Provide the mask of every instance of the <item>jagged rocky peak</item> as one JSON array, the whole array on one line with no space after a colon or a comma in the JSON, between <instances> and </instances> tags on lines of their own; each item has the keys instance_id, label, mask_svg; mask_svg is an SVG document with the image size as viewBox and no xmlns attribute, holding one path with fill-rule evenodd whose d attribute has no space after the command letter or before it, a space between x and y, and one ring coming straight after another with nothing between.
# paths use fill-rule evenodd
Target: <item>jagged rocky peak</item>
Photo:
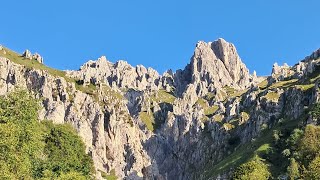
<instances>
[{"instance_id":1,"label":"jagged rocky peak","mask_svg":"<svg viewBox=\"0 0 320 180\"><path fill-rule=\"evenodd\" d=\"M142 90L149 89L158 90L159 81L160 77L157 71L151 68L146 68L141 65L134 67L129 64L124 60L120 60L113 64L107 60L105 56L101 56L98 60L94 61L91 60L86 63L77 71L66 71L68 76L77 79L81 81L85 84L92 84L96 85L101 84L106 84L114 88L133 88L138 90Z\"/></svg>"},{"instance_id":2,"label":"jagged rocky peak","mask_svg":"<svg viewBox=\"0 0 320 180\"><path fill-rule=\"evenodd\" d=\"M220 88L225 86L229 86L238 89L243 89L249 87L252 81L253 76L250 75L248 70L246 66L241 60L234 45L221 38L213 42L208 42L208 43L201 41L197 43L195 51L190 64L186 67L185 71L191 71L191 83L196 84L198 88L198 95L205 95L209 91L211 91L216 88Z\"/></svg>"},{"instance_id":3,"label":"jagged rocky peak","mask_svg":"<svg viewBox=\"0 0 320 180\"><path fill-rule=\"evenodd\" d=\"M292 78L299 79L304 76L311 74L320 69L320 49L314 51L311 55L306 57L298 63L293 66L290 66L287 64L285 62L283 66L279 66L278 63L273 64L272 73L270 77L268 77L268 83L269 85L276 82L285 80L287 78Z\"/></svg>"}]
</instances>

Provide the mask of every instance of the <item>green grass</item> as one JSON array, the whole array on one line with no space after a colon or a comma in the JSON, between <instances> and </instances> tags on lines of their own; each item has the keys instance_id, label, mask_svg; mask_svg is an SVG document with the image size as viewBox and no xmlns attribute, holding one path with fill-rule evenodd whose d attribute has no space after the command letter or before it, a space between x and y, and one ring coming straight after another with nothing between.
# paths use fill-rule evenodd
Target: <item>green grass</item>
<instances>
[{"instance_id":1,"label":"green grass","mask_svg":"<svg viewBox=\"0 0 320 180\"><path fill-rule=\"evenodd\" d=\"M204 112L206 116L210 116L214 114L219 108L217 105L213 105L215 106L208 107L204 109Z\"/></svg>"},{"instance_id":2,"label":"green grass","mask_svg":"<svg viewBox=\"0 0 320 180\"><path fill-rule=\"evenodd\" d=\"M159 102L157 103L165 102L163 103L173 104L176 98L175 97L175 96L170 93L165 91L166 90L160 90L157 92L152 96L151 95L151 100L154 101Z\"/></svg>"},{"instance_id":3,"label":"green grass","mask_svg":"<svg viewBox=\"0 0 320 180\"><path fill-rule=\"evenodd\" d=\"M258 84L258 86L260 89L264 89L267 88L268 84L268 81L266 80L263 81Z\"/></svg>"},{"instance_id":4,"label":"green grass","mask_svg":"<svg viewBox=\"0 0 320 180\"><path fill-rule=\"evenodd\" d=\"M197 104L199 104L204 110L204 114L207 116L212 116L219 108L219 107L215 105L211 106L209 106L206 100L202 98L199 98L196 103Z\"/></svg>"},{"instance_id":5,"label":"green grass","mask_svg":"<svg viewBox=\"0 0 320 180\"><path fill-rule=\"evenodd\" d=\"M255 154L260 153L261 153L268 143L272 141L272 131L269 131L267 134L263 135L259 138L252 142L248 143L245 144L236 149L231 155L229 155L217 164L210 170L206 172L205 173L206 177L214 177L218 175L218 174L227 170L231 168L232 167L236 167L254 157Z\"/></svg>"},{"instance_id":6,"label":"green grass","mask_svg":"<svg viewBox=\"0 0 320 180\"><path fill-rule=\"evenodd\" d=\"M227 86L225 86L224 89L228 95L234 94L237 90L235 88Z\"/></svg>"},{"instance_id":7,"label":"green grass","mask_svg":"<svg viewBox=\"0 0 320 180\"><path fill-rule=\"evenodd\" d=\"M292 80L284 81L280 81L271 85L269 88L271 89L280 88L287 88L292 87L297 84L298 80L299 79L290 79Z\"/></svg>"},{"instance_id":8,"label":"green grass","mask_svg":"<svg viewBox=\"0 0 320 180\"><path fill-rule=\"evenodd\" d=\"M315 84L307 84L303 85L296 85L296 88L301 89L303 91L309 91L307 90L311 89L315 87Z\"/></svg>"},{"instance_id":9,"label":"green grass","mask_svg":"<svg viewBox=\"0 0 320 180\"><path fill-rule=\"evenodd\" d=\"M248 121L250 119L250 115L246 112L241 112L240 114L241 118L244 122Z\"/></svg>"},{"instance_id":10,"label":"green grass","mask_svg":"<svg viewBox=\"0 0 320 180\"><path fill-rule=\"evenodd\" d=\"M224 123L223 125L224 129L228 131L234 129L235 127L236 126L230 123Z\"/></svg>"},{"instance_id":11,"label":"green grass","mask_svg":"<svg viewBox=\"0 0 320 180\"><path fill-rule=\"evenodd\" d=\"M207 101L211 101L214 100L215 96L215 94L213 93L208 93L205 97L205 98Z\"/></svg>"},{"instance_id":12,"label":"green grass","mask_svg":"<svg viewBox=\"0 0 320 180\"><path fill-rule=\"evenodd\" d=\"M214 115L213 118L215 121L221 123L224 117L223 115L217 114L218 115Z\"/></svg>"},{"instance_id":13,"label":"green grass","mask_svg":"<svg viewBox=\"0 0 320 180\"><path fill-rule=\"evenodd\" d=\"M278 93L274 92L269 92L264 96L267 100L271 101L276 102L279 100L280 96Z\"/></svg>"},{"instance_id":14,"label":"green grass","mask_svg":"<svg viewBox=\"0 0 320 180\"><path fill-rule=\"evenodd\" d=\"M140 112L139 117L140 115L140 118L142 121L146 126L148 130L152 131L156 130L154 129L155 121L153 114L149 114L146 112Z\"/></svg>"},{"instance_id":15,"label":"green grass","mask_svg":"<svg viewBox=\"0 0 320 180\"><path fill-rule=\"evenodd\" d=\"M103 84L102 89L105 94L106 95L110 97L113 97L119 100L123 100L124 98L122 94L121 93L114 90L110 87L105 85L104 86Z\"/></svg>"},{"instance_id":16,"label":"green grass","mask_svg":"<svg viewBox=\"0 0 320 180\"><path fill-rule=\"evenodd\" d=\"M172 93L166 92L164 89L160 90L151 95L151 97L146 101L153 101L151 102L161 103L174 104L174 102L176 98ZM158 120L156 121L155 117L153 114L149 114L146 112L140 112L139 116L143 123L146 125L147 129L154 132L157 128L161 126L161 122ZM151 108L153 108L153 103L151 103Z\"/></svg>"},{"instance_id":17,"label":"green grass","mask_svg":"<svg viewBox=\"0 0 320 180\"><path fill-rule=\"evenodd\" d=\"M107 173L100 171L101 172L101 176L105 179L108 180L117 180L118 178L115 173L115 170L113 169L111 170L109 176Z\"/></svg>"},{"instance_id":18,"label":"green grass","mask_svg":"<svg viewBox=\"0 0 320 180\"><path fill-rule=\"evenodd\" d=\"M226 94L227 98L226 96L227 100L229 98L239 97L241 96L248 91L248 89L240 90L238 90L232 87L226 86L222 89L224 89L227 95Z\"/></svg>"},{"instance_id":19,"label":"green grass","mask_svg":"<svg viewBox=\"0 0 320 180\"><path fill-rule=\"evenodd\" d=\"M45 65L40 63L34 59L30 60L30 59L23 58L21 54L15 52L7 48L3 48L6 52L6 54L0 54L0 56L4 57L8 59L17 64L19 64L31 69L37 69L46 71L50 74L54 76L57 76L65 78L68 81L72 81L72 79L67 77L65 72L63 71L51 68Z\"/></svg>"}]
</instances>

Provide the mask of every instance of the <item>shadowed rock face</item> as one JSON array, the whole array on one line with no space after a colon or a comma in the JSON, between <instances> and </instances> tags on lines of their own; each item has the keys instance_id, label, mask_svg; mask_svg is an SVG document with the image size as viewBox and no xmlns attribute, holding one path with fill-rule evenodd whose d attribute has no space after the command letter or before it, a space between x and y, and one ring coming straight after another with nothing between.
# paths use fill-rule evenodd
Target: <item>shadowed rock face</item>
<instances>
[{"instance_id":1,"label":"shadowed rock face","mask_svg":"<svg viewBox=\"0 0 320 180\"><path fill-rule=\"evenodd\" d=\"M66 71L68 78L55 76L44 70L28 68L13 62L5 57L0 57L0 95L4 95L18 88L28 89L38 98L42 99L42 109L39 113L39 119L49 119L56 123L71 123L85 142L87 151L92 156L97 172L97 178L102 179L100 171L108 173L114 169L119 179L208 179L207 173L208 167L212 167L229 155L234 145L249 142L260 134L263 125L271 126L280 119L283 114L289 117L298 118L303 111L305 107L320 99L318 85L306 91L295 87L288 89L274 84L288 78L296 78L302 80L319 71L320 63L318 50L294 67L284 67L274 66L273 74L268 78L270 87L256 86L259 82L266 79L250 75L248 70L239 57L233 44L229 43L222 39L216 41L207 43L199 41L189 64L182 70L178 70L174 73L169 70L160 76L155 70L141 66L133 67L123 60L113 64L104 57L86 63L77 71Z\"/></svg>"}]
</instances>

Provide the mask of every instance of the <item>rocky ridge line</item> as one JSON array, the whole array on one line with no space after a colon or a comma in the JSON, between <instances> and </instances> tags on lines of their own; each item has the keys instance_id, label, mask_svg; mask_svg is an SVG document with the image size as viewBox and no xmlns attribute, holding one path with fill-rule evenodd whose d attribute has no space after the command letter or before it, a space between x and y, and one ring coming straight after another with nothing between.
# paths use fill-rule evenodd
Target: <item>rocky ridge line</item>
<instances>
[{"instance_id":1,"label":"rocky ridge line","mask_svg":"<svg viewBox=\"0 0 320 180\"><path fill-rule=\"evenodd\" d=\"M43 99L42 110L39 115L41 119L49 119L57 123L71 123L76 129L85 142L88 152L93 158L97 172L97 178L102 179L102 172L108 173L114 170L119 178L132 179L205 179L216 177L210 173L210 167L215 168L217 164L231 154L233 145L229 142L237 136L239 145L247 143L260 135L263 127L272 128L274 123L285 116L298 118L306 107L319 100L318 76L319 70L319 50L293 67L282 67L274 66L272 76L265 81L258 84L262 80L256 80L254 75L250 76L247 70L236 53L234 46L221 40L210 43L200 42L190 63L184 70L178 70L175 74L169 71L162 76L158 75L154 70L141 67L134 68L122 61L112 64L103 57L96 62L90 61L77 71L68 71L65 77L61 71L57 74L52 74L46 69L38 69L23 66L6 57L19 56L6 49L1 49L0 70L0 95L4 95L20 87L31 91L35 96ZM220 82L220 77L229 77L226 81ZM222 68L222 76L215 70ZM147 123L151 123L152 130L148 128ZM228 174L219 174L223 177L228 177ZM217 87L211 86L213 82Z\"/></svg>"}]
</instances>

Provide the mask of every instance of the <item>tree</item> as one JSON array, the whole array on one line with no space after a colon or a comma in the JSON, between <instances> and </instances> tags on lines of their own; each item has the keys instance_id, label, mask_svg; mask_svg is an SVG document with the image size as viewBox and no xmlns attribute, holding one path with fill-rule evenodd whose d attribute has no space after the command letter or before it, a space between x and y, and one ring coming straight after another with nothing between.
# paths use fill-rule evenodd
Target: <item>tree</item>
<instances>
[{"instance_id":1,"label":"tree","mask_svg":"<svg viewBox=\"0 0 320 180\"><path fill-rule=\"evenodd\" d=\"M303 136L298 145L299 152L301 152L302 158L304 161L304 165L307 166L307 164L315 158L320 152L320 127L318 126L311 125L307 125Z\"/></svg>"},{"instance_id":2,"label":"tree","mask_svg":"<svg viewBox=\"0 0 320 180\"><path fill-rule=\"evenodd\" d=\"M39 102L25 91L19 91L8 94L8 96L0 96L0 179L91 179L94 172L92 159L85 153L85 146L81 139L70 125L55 125L51 122L46 121L40 122L38 118Z\"/></svg>"},{"instance_id":3,"label":"tree","mask_svg":"<svg viewBox=\"0 0 320 180\"><path fill-rule=\"evenodd\" d=\"M311 180L313 180L320 179L320 156L318 156L309 164L308 169L306 175L306 179Z\"/></svg>"},{"instance_id":4,"label":"tree","mask_svg":"<svg viewBox=\"0 0 320 180\"><path fill-rule=\"evenodd\" d=\"M63 173L72 172L81 172L81 174L89 178L93 170L93 163L91 159L85 152L85 146L81 139L77 134L75 130L68 124L54 125L50 122L43 123L46 125L48 133L45 138L45 146L44 151L47 156L48 160L46 167L55 174L58 175Z\"/></svg>"},{"instance_id":5,"label":"tree","mask_svg":"<svg viewBox=\"0 0 320 180\"><path fill-rule=\"evenodd\" d=\"M41 135L42 135L41 129L38 125L37 115L39 106L37 101L32 98L26 91L16 91L18 92L11 93L7 96L0 97L0 168L0 173L3 178L10 177L9 179L30 179L32 176L33 161L41 156L43 144Z\"/></svg>"},{"instance_id":6,"label":"tree","mask_svg":"<svg viewBox=\"0 0 320 180\"><path fill-rule=\"evenodd\" d=\"M288 172L289 179L294 180L300 177L299 165L294 158L291 158L290 160L290 164L287 169L287 174Z\"/></svg>"},{"instance_id":7,"label":"tree","mask_svg":"<svg viewBox=\"0 0 320 180\"><path fill-rule=\"evenodd\" d=\"M310 112L310 113L313 117L314 118L318 120L320 119L320 103L319 103L315 104L315 105Z\"/></svg>"},{"instance_id":8,"label":"tree","mask_svg":"<svg viewBox=\"0 0 320 180\"><path fill-rule=\"evenodd\" d=\"M268 180L271 175L269 171L268 167L259 157L255 157L255 158L248 162L243 164L237 168L234 174L233 178L236 180L258 180L256 179L263 180Z\"/></svg>"}]
</instances>

